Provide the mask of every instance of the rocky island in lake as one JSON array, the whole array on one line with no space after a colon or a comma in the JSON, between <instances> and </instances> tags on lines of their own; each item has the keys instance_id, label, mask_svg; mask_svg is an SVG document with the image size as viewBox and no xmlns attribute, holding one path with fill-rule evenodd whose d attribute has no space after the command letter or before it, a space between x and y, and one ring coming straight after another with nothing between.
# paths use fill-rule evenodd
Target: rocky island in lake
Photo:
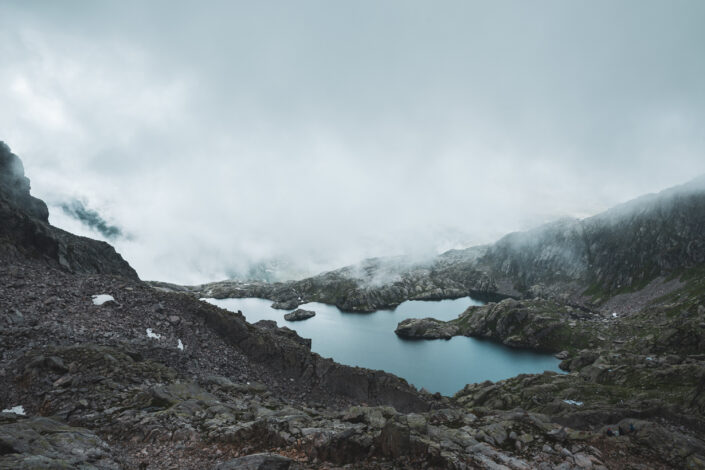
<instances>
[{"instance_id":1,"label":"rocky island in lake","mask_svg":"<svg viewBox=\"0 0 705 470\"><path fill-rule=\"evenodd\" d=\"M290 321L300 321L308 319L313 317L317 314L315 312L303 309L296 309L294 311L284 315L285 320Z\"/></svg>"}]
</instances>

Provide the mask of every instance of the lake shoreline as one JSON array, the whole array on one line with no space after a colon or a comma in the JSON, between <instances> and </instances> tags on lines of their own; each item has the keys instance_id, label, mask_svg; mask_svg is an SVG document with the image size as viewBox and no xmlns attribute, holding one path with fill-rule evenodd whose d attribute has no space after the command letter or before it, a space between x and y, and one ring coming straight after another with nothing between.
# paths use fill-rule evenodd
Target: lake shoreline
<instances>
[{"instance_id":1,"label":"lake shoreline","mask_svg":"<svg viewBox=\"0 0 705 470\"><path fill-rule=\"evenodd\" d=\"M342 311L335 306L319 303L307 303L298 307L317 312L316 316L304 321L294 322L284 321L284 315L289 311L273 308L270 300L256 298L212 299L206 298L202 300L234 312L241 311L249 323L255 324L260 320L276 321L278 326L285 326L304 338L312 338L312 351L342 364L386 371L399 376L418 388L451 396L470 383L480 383L489 380L495 382L528 373L559 372L559 361L551 355L527 349L513 349L496 342L466 337L456 337L443 342L406 340L397 337L393 330L401 319L431 317L444 321L451 321L471 306L481 306L485 303L466 297L436 301L406 301L392 310L380 310L362 315Z\"/></svg>"}]
</instances>

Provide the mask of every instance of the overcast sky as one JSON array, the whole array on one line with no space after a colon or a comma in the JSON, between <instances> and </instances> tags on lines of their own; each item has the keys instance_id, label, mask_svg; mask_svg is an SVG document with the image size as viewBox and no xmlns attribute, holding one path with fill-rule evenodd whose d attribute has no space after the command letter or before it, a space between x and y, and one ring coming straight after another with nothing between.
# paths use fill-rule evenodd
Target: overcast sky
<instances>
[{"instance_id":1,"label":"overcast sky","mask_svg":"<svg viewBox=\"0 0 705 470\"><path fill-rule=\"evenodd\" d=\"M633 197L687 181L705 169L705 1L376 1L120 1L0 1L0 136L23 160L35 194L50 203L53 223L83 234L98 235L60 211L58 205L77 198L126 234L113 242L143 278L189 283L219 279L259 261L284 258L305 272L329 269L370 256L406 253L421 254L493 240L508 231L526 228L562 216L588 216Z\"/></svg>"}]
</instances>

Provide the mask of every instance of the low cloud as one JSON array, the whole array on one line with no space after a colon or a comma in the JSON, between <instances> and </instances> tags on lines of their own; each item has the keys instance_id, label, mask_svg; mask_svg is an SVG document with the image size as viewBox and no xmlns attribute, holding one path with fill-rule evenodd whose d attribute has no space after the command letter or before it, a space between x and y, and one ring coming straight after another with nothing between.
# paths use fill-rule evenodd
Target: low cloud
<instances>
[{"instance_id":1,"label":"low cloud","mask_svg":"<svg viewBox=\"0 0 705 470\"><path fill-rule=\"evenodd\" d=\"M6 2L0 4L0 135L23 160L35 194L48 201L52 223L90 236L108 238L112 226L131 236L111 240L143 278L194 283L234 276L296 277L352 263L366 257L406 254L422 257L439 251L493 241L503 234L564 216L587 216L634 197L681 183L705 171L705 94L703 54L705 7L697 2L598 2L587 8L562 2L509 2L511 9L499 4L398 2L390 9L373 2L277 4L277 8L215 1L206 8L191 2L50 3ZM80 200L106 224L92 224L60 208L68 200Z\"/></svg>"},{"instance_id":2,"label":"low cloud","mask_svg":"<svg viewBox=\"0 0 705 470\"><path fill-rule=\"evenodd\" d=\"M75 219L91 229L94 229L107 239L113 241L124 236L123 232L119 227L110 224L96 211L86 207L82 201L78 200L74 200L60 204L60 208L65 214Z\"/></svg>"}]
</instances>

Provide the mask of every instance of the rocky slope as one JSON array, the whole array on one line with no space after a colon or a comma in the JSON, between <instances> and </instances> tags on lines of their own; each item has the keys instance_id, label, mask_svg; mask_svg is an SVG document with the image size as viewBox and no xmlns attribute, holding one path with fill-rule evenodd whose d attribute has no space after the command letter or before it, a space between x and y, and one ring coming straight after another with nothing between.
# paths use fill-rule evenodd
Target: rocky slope
<instances>
[{"instance_id":1,"label":"rocky slope","mask_svg":"<svg viewBox=\"0 0 705 470\"><path fill-rule=\"evenodd\" d=\"M700 267L685 270L674 285L680 286L659 297L648 297L639 308L604 313L581 310L560 301L539 299L517 301L509 299L479 307L470 307L455 320L447 322L430 319L401 321L396 333L405 338L446 339L450 336L463 335L500 341L507 346L554 352L563 360L560 366L569 374L524 375L496 383L469 384L454 397L454 402L473 412L520 409L550 416L552 422L568 426L567 437L580 439L580 432L607 434L607 429L626 431L626 435L618 438L625 452L643 452L644 447L655 451L661 459L676 468L704 468L705 443L701 436L705 435L705 285L705 269Z\"/></svg>"},{"instance_id":2,"label":"rocky slope","mask_svg":"<svg viewBox=\"0 0 705 470\"><path fill-rule=\"evenodd\" d=\"M247 323L243 317L194 299L194 289L163 285L158 289L140 281L111 247L49 227L42 204L29 196L29 186L8 150L0 179L3 221L0 248L0 415L0 469L196 469L307 468L442 469L705 468L702 435L703 394L702 333L692 333L704 315L702 277L694 273L653 306L613 320L552 301L506 302L481 308L487 314L467 315L452 325L456 330L471 331L518 346L545 347L544 338L551 338L551 349L562 348L583 334L564 335L565 327L595 325L584 332L587 350L580 344L565 351L567 375L522 376L504 382L469 385L452 399L417 391L400 378L383 372L343 366L312 353L308 341L272 322ZM485 247L472 253L449 253L434 261L437 271L415 264L390 284L384 278L397 272L398 262L372 263L364 273L346 272L342 277L375 278L380 286L407 286L396 294L367 290L366 306L411 295L431 298L460 294L469 286L492 293L498 290L476 282L478 260L487 252ZM631 433L618 437L605 435L604 425L620 425ZM317 292L316 282L327 284L327 274L313 283L310 292ZM338 298L362 306L343 291ZM111 295L112 301L97 302L96 295Z\"/></svg>"}]
</instances>

